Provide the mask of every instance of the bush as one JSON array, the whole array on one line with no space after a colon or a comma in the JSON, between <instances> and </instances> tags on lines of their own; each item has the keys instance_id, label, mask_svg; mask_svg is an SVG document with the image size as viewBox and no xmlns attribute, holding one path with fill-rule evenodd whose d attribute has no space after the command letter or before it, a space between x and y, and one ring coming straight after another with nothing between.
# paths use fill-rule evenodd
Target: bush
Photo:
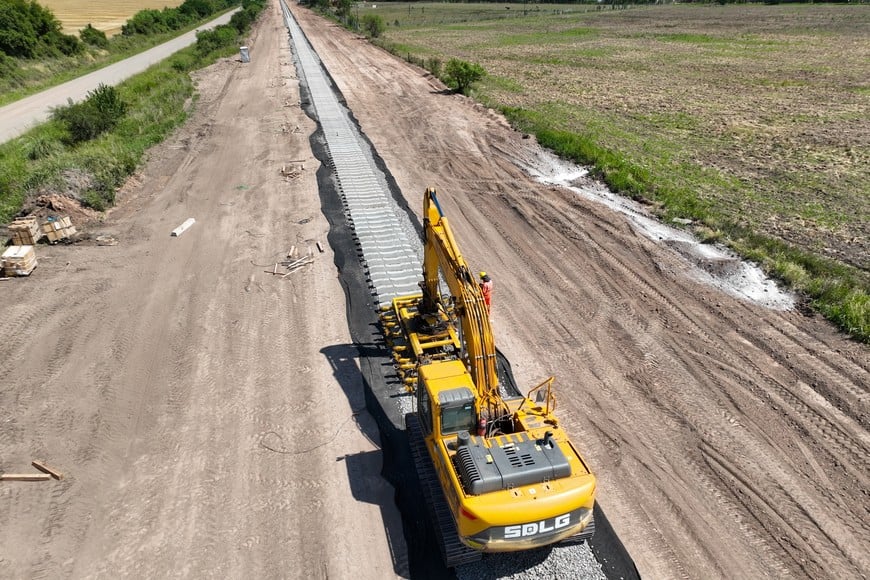
<instances>
[{"instance_id":1,"label":"bush","mask_svg":"<svg viewBox=\"0 0 870 580\"><path fill-rule=\"evenodd\" d=\"M106 34L102 31L95 28L89 23L86 27L81 30L79 34L81 41L91 46L104 49L108 47L109 43Z\"/></svg>"},{"instance_id":2,"label":"bush","mask_svg":"<svg viewBox=\"0 0 870 580\"><path fill-rule=\"evenodd\" d=\"M253 20L251 13L246 10L241 10L235 13L234 13L230 20L229 25L235 28L238 33L240 34L244 33L251 24Z\"/></svg>"},{"instance_id":3,"label":"bush","mask_svg":"<svg viewBox=\"0 0 870 580\"><path fill-rule=\"evenodd\" d=\"M379 38L385 29L385 24L383 19L381 16L373 14L365 14L362 18L362 26L365 33L372 38Z\"/></svg>"},{"instance_id":4,"label":"bush","mask_svg":"<svg viewBox=\"0 0 870 580\"><path fill-rule=\"evenodd\" d=\"M355 14L352 13L348 15L346 25L348 29L355 31L360 31L360 22L359 17Z\"/></svg>"},{"instance_id":5,"label":"bush","mask_svg":"<svg viewBox=\"0 0 870 580\"><path fill-rule=\"evenodd\" d=\"M485 75L485 71L480 65L459 60L454 58L449 61L445 68L445 75L447 84L453 87L460 93L465 94L474 82L478 81Z\"/></svg>"},{"instance_id":6,"label":"bush","mask_svg":"<svg viewBox=\"0 0 870 580\"><path fill-rule=\"evenodd\" d=\"M6 79L19 80L21 77L21 72L16 60L6 55L0 50L0 78Z\"/></svg>"},{"instance_id":7,"label":"bush","mask_svg":"<svg viewBox=\"0 0 870 580\"><path fill-rule=\"evenodd\" d=\"M180 72L188 72L196 68L197 59L196 56L188 52L178 52L169 58L169 63L173 70Z\"/></svg>"},{"instance_id":8,"label":"bush","mask_svg":"<svg viewBox=\"0 0 870 580\"><path fill-rule=\"evenodd\" d=\"M38 42L36 32L31 22L23 12L14 10L10 7L4 6L0 13L0 51L12 57L30 58L34 56L36 51Z\"/></svg>"},{"instance_id":9,"label":"bush","mask_svg":"<svg viewBox=\"0 0 870 580\"><path fill-rule=\"evenodd\" d=\"M95 210L101 212L107 210L107 203L99 193L92 190L87 190L82 196L82 200L86 206L90 207Z\"/></svg>"},{"instance_id":10,"label":"bush","mask_svg":"<svg viewBox=\"0 0 870 580\"><path fill-rule=\"evenodd\" d=\"M426 62L425 68L434 76L440 78L442 71L442 62L439 58L435 57L430 57Z\"/></svg>"},{"instance_id":11,"label":"bush","mask_svg":"<svg viewBox=\"0 0 870 580\"><path fill-rule=\"evenodd\" d=\"M83 52L83 45L77 37L70 35L58 33L53 33L44 38L49 45L57 50L62 54L66 56L72 56Z\"/></svg>"},{"instance_id":12,"label":"bush","mask_svg":"<svg viewBox=\"0 0 870 580\"><path fill-rule=\"evenodd\" d=\"M235 28L229 25L220 25L211 30L200 31L196 33L197 38L196 49L199 54L204 56L222 48L235 45L237 40L238 34Z\"/></svg>"},{"instance_id":13,"label":"bush","mask_svg":"<svg viewBox=\"0 0 870 580\"><path fill-rule=\"evenodd\" d=\"M88 94L86 100L57 109L53 113L54 118L66 124L69 131L70 141L74 144L93 139L116 125L126 112L126 105L121 99L117 90L113 87L101 84L98 88Z\"/></svg>"},{"instance_id":14,"label":"bush","mask_svg":"<svg viewBox=\"0 0 870 580\"><path fill-rule=\"evenodd\" d=\"M336 14L339 20L346 23L349 15L351 14L351 10L353 6L353 0L336 0L334 5Z\"/></svg>"}]
</instances>

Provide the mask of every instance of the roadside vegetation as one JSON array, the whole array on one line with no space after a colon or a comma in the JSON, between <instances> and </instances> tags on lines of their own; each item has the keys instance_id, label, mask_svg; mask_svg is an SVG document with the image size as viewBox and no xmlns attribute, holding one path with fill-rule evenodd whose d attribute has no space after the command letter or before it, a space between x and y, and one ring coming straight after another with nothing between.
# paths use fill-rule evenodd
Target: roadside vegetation
<instances>
[{"instance_id":1,"label":"roadside vegetation","mask_svg":"<svg viewBox=\"0 0 870 580\"><path fill-rule=\"evenodd\" d=\"M663 220L685 222L703 241L724 243L799 293L816 309L857 339L870 343L870 118L870 63L866 33L870 26L870 5L732 5L706 4L655 6L592 4L494 4L378 2L353 5L351 11L359 20L374 13L388 25L373 42L459 88L446 74L445 62L460 61L486 72L461 91L504 113L518 130L532 134L557 154L587 166L612 189L644 203Z\"/></svg>"},{"instance_id":2,"label":"roadside vegetation","mask_svg":"<svg viewBox=\"0 0 870 580\"><path fill-rule=\"evenodd\" d=\"M239 4L239 0L185 0L180 6L158 10L143 10L134 15L122 28L121 34L108 38L104 32L88 24L77 35L63 34L60 22L49 9L32 0L0 0L0 106L90 72L148 49L188 31Z\"/></svg>"},{"instance_id":3,"label":"roadside vegetation","mask_svg":"<svg viewBox=\"0 0 870 580\"><path fill-rule=\"evenodd\" d=\"M44 193L63 193L77 198L86 205L102 211L114 204L116 190L137 167L148 148L160 142L187 118L194 89L189 73L237 51L241 37L264 8L267 0L242 0L242 10L234 14L229 24L198 33L196 44L178 52L168 59L114 87L100 86L80 102L56 109L50 120L20 137L0 145L0 222L6 223ZM141 20L138 14L129 22Z\"/></svg>"}]
</instances>

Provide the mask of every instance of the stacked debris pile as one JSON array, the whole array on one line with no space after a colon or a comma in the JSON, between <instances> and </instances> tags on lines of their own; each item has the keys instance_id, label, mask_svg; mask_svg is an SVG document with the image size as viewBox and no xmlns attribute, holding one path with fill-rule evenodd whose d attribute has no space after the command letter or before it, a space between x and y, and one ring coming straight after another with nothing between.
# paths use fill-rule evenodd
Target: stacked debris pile
<instances>
[{"instance_id":1,"label":"stacked debris pile","mask_svg":"<svg viewBox=\"0 0 870 580\"><path fill-rule=\"evenodd\" d=\"M3 252L1 264L6 277L20 276L29 276L37 265L37 260L33 245L14 245L9 247Z\"/></svg>"},{"instance_id":2,"label":"stacked debris pile","mask_svg":"<svg viewBox=\"0 0 870 580\"><path fill-rule=\"evenodd\" d=\"M59 241L69 239L78 232L72 224L68 216L59 218L51 216L41 226L43 232L51 243L55 243Z\"/></svg>"},{"instance_id":3,"label":"stacked debris pile","mask_svg":"<svg viewBox=\"0 0 870 580\"><path fill-rule=\"evenodd\" d=\"M12 238L12 243L17 246L32 246L38 242L42 237L43 233L36 218L32 217L20 217L15 219L9 226Z\"/></svg>"}]
</instances>

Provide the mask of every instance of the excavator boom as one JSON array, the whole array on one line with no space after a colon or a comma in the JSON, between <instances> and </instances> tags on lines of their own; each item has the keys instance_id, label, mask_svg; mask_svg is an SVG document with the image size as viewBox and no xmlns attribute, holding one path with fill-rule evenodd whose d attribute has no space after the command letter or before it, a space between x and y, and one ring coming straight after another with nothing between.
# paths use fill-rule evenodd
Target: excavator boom
<instances>
[{"instance_id":1,"label":"excavator boom","mask_svg":"<svg viewBox=\"0 0 870 580\"><path fill-rule=\"evenodd\" d=\"M460 323L472 379L483 404L492 414L496 414L503 409L499 394L496 350L487 310L480 287L460 252L446 218L438 202L436 192L433 188L427 188L424 197L424 271L423 296L420 313L424 316L437 314L439 309L444 310L443 298L439 290L441 273L450 291Z\"/></svg>"}]
</instances>

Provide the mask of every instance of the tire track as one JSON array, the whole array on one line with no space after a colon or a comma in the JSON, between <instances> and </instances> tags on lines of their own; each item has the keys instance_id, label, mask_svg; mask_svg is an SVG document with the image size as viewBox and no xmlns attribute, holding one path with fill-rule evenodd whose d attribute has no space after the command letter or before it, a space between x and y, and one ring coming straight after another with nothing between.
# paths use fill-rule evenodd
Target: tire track
<instances>
[{"instance_id":1,"label":"tire track","mask_svg":"<svg viewBox=\"0 0 870 580\"><path fill-rule=\"evenodd\" d=\"M690 332L700 338L702 344L712 345L714 341L702 324L640 276L607 247L600 243L596 245L601 265L611 268L616 264L622 267L622 273L633 279L632 288L643 287L647 293L673 313L680 327L689 322ZM660 350L649 339L636 341L637 349L632 351L620 347L618 343L610 346L621 352L623 359L645 361L626 377L632 382L645 381L653 383L664 378L661 373L655 374L661 365L671 368L683 366L677 361L685 356L683 349L671 352L677 357L668 356L663 358ZM796 397L791 398L792 407L797 407L799 415L810 419L818 431L822 432L828 442L852 454L850 459L860 466L864 461L859 455L860 451L849 445L850 439L842 434L834 436L832 430L833 424L825 419L823 415L814 413ZM611 335L643 336L646 329L643 324L637 324L635 320L637 314L630 309L621 308L621 292L608 285L601 285L607 296L611 314L620 319L627 317L633 324L625 327L625 321L618 323ZM723 429L741 427L733 413L721 404L717 406L717 413L724 421L719 429L714 429L708 424L701 423L705 440L726 440ZM697 377L696 384L719 384L722 388L729 383L723 381L709 369L706 356L697 356L690 368L704 369L704 374ZM717 497L718 503L723 503L725 497L719 484L698 470L698 475L712 496ZM690 409L686 407L679 407L670 413L675 421L680 417L704 417L704 409ZM799 521L804 516L799 510L786 514L795 521ZM765 376L758 365L753 363L752 367L757 371L757 376ZM745 442L735 443L730 446L738 451ZM775 389L784 390L778 382L774 381ZM648 364L651 359L667 363ZM763 550L770 555L772 550L764 545ZM784 574L786 568L774 565ZM724 360L730 360L730 355L725 353ZM790 505L801 505L792 500ZM750 529L743 525L744 533ZM665 408L673 402L660 406ZM696 427L700 424L693 420Z\"/></svg>"}]
</instances>

